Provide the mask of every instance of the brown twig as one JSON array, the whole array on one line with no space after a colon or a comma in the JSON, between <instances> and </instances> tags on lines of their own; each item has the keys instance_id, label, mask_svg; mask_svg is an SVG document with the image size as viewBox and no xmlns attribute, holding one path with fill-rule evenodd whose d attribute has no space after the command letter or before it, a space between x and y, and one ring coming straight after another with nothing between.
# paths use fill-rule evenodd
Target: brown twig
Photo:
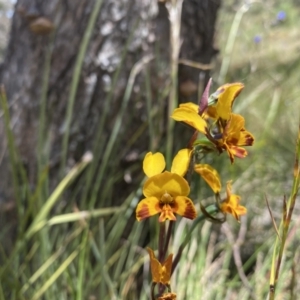
<instances>
[{"instance_id":1,"label":"brown twig","mask_svg":"<svg viewBox=\"0 0 300 300\"><path fill-rule=\"evenodd\" d=\"M165 222L161 222L160 225L159 239L158 244L158 259L160 263L164 263L163 262L165 258L164 250L165 242Z\"/></svg>"}]
</instances>

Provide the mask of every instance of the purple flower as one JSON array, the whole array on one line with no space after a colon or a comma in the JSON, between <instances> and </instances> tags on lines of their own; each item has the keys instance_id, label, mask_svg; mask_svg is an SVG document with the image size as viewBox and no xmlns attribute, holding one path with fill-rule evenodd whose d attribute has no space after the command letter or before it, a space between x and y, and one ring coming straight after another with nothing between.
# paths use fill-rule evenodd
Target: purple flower
<instances>
[{"instance_id":1,"label":"purple flower","mask_svg":"<svg viewBox=\"0 0 300 300\"><path fill-rule=\"evenodd\" d=\"M253 40L255 44L259 44L262 40L262 36L260 35L255 35L253 39Z\"/></svg>"},{"instance_id":2,"label":"purple flower","mask_svg":"<svg viewBox=\"0 0 300 300\"><path fill-rule=\"evenodd\" d=\"M286 15L285 11L279 11L277 14L277 20L280 21L284 21L286 19Z\"/></svg>"}]
</instances>

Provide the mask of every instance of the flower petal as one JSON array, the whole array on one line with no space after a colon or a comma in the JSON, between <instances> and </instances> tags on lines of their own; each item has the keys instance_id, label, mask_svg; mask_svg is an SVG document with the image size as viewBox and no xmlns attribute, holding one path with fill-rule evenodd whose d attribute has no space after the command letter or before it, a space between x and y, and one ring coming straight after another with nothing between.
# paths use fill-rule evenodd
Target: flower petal
<instances>
[{"instance_id":1,"label":"flower petal","mask_svg":"<svg viewBox=\"0 0 300 300\"><path fill-rule=\"evenodd\" d=\"M217 105L216 103L216 108L218 116L219 117L224 120L228 120L230 116L233 103L236 97L237 97L244 87L245 86L241 83L234 83L230 84L226 84L222 86L214 93L218 98Z\"/></svg>"},{"instance_id":2,"label":"flower petal","mask_svg":"<svg viewBox=\"0 0 300 300\"><path fill-rule=\"evenodd\" d=\"M173 114L171 116L174 120L179 121L185 122L187 124L198 130L199 132L206 133L206 129L207 125L205 121L198 113L191 109L187 109L182 107L174 110Z\"/></svg>"},{"instance_id":3,"label":"flower petal","mask_svg":"<svg viewBox=\"0 0 300 300\"><path fill-rule=\"evenodd\" d=\"M200 107L196 104L191 102L186 102L188 103L183 103L178 106L181 108L183 108L191 110L198 114L199 108Z\"/></svg>"},{"instance_id":4,"label":"flower petal","mask_svg":"<svg viewBox=\"0 0 300 300\"><path fill-rule=\"evenodd\" d=\"M159 200L155 197L149 197L140 201L137 206L136 211L136 217L138 221L139 221L143 220L160 212L161 212L161 209L159 205Z\"/></svg>"},{"instance_id":5,"label":"flower petal","mask_svg":"<svg viewBox=\"0 0 300 300\"><path fill-rule=\"evenodd\" d=\"M244 215L248 212L247 211L246 207L240 205L235 202L236 201L233 196L237 196L239 202L240 198L240 197L236 195L232 195L231 198L232 198L228 204L227 201L220 203L220 208L223 213L231 214L238 222L239 220L239 216Z\"/></svg>"},{"instance_id":6,"label":"flower petal","mask_svg":"<svg viewBox=\"0 0 300 300\"><path fill-rule=\"evenodd\" d=\"M172 268L173 253L172 255L171 253L163 263L162 266L161 283L166 285L170 284L170 280Z\"/></svg>"},{"instance_id":7,"label":"flower petal","mask_svg":"<svg viewBox=\"0 0 300 300\"><path fill-rule=\"evenodd\" d=\"M231 181L228 181L227 184L226 193L227 191L227 198L221 203L220 204L220 208L223 213L233 214L231 215L233 215L235 219L239 221L239 216L247 213L247 209L243 206L239 205L239 204L241 197L237 195L233 194L231 194Z\"/></svg>"},{"instance_id":8,"label":"flower petal","mask_svg":"<svg viewBox=\"0 0 300 300\"><path fill-rule=\"evenodd\" d=\"M143 188L143 192L146 197L155 197L159 199L167 192L169 194L174 198L179 195L184 196L188 196L190 189L188 182L184 178L179 175L175 173L171 173L167 171L149 178L145 183Z\"/></svg>"},{"instance_id":9,"label":"flower petal","mask_svg":"<svg viewBox=\"0 0 300 300\"><path fill-rule=\"evenodd\" d=\"M167 204L163 205L163 206L161 210L161 213L158 221L161 222L163 222L168 219L168 220L175 221L176 221L176 218L173 212L173 211L172 207L168 204Z\"/></svg>"},{"instance_id":10,"label":"flower petal","mask_svg":"<svg viewBox=\"0 0 300 300\"><path fill-rule=\"evenodd\" d=\"M235 210L237 215L239 216L244 215L247 213L247 208L243 206L239 205Z\"/></svg>"},{"instance_id":11,"label":"flower petal","mask_svg":"<svg viewBox=\"0 0 300 300\"><path fill-rule=\"evenodd\" d=\"M234 162L234 153L236 153L238 152L234 152L233 147L234 146L229 146L225 144L224 145L224 146L229 156L231 163L232 165ZM239 148L239 150L241 153L242 155L242 151L240 150L246 151L245 149L241 148ZM241 156L240 158L242 158Z\"/></svg>"},{"instance_id":12,"label":"flower petal","mask_svg":"<svg viewBox=\"0 0 300 300\"><path fill-rule=\"evenodd\" d=\"M218 119L218 116L216 107L215 105L213 106L209 106L203 115L204 119L208 119L209 117L213 119Z\"/></svg>"},{"instance_id":13,"label":"flower petal","mask_svg":"<svg viewBox=\"0 0 300 300\"><path fill-rule=\"evenodd\" d=\"M156 283L161 283L166 285L170 284L170 279L171 275L172 265L173 254L170 254L165 261L164 261L162 265L155 257L154 252L151 248L147 247L147 250L149 254L150 258L150 264L152 277L152 281Z\"/></svg>"},{"instance_id":14,"label":"flower petal","mask_svg":"<svg viewBox=\"0 0 300 300\"><path fill-rule=\"evenodd\" d=\"M240 133L240 135L237 145L240 146L249 146L253 145L254 141L254 136L249 132L244 129L242 129Z\"/></svg>"},{"instance_id":15,"label":"flower petal","mask_svg":"<svg viewBox=\"0 0 300 300\"><path fill-rule=\"evenodd\" d=\"M226 125L224 132L224 138L230 140L232 140L232 143L236 144L239 138L241 130L243 129L245 122L244 118L240 115L236 114L232 114L231 113L230 118Z\"/></svg>"},{"instance_id":16,"label":"flower petal","mask_svg":"<svg viewBox=\"0 0 300 300\"><path fill-rule=\"evenodd\" d=\"M145 156L143 162L143 169L145 174L149 177L159 174L165 169L165 165L166 165L164 157L160 152L158 152L154 154L151 153L153 152L148 152Z\"/></svg>"},{"instance_id":17,"label":"flower petal","mask_svg":"<svg viewBox=\"0 0 300 300\"><path fill-rule=\"evenodd\" d=\"M222 139L218 141L223 148L226 149L229 155L232 164L234 161L234 156L241 158L247 157L247 151L243 148L238 146L249 146L253 144L254 138L251 133L245 130L244 127L245 120L241 115L231 114L230 118L226 125Z\"/></svg>"},{"instance_id":18,"label":"flower petal","mask_svg":"<svg viewBox=\"0 0 300 300\"><path fill-rule=\"evenodd\" d=\"M173 160L171 169L171 173L175 173L181 176L184 176L186 173L189 167L190 163L191 155L193 151L192 149L187 149L187 148L179 151Z\"/></svg>"},{"instance_id":19,"label":"flower petal","mask_svg":"<svg viewBox=\"0 0 300 300\"><path fill-rule=\"evenodd\" d=\"M220 177L217 171L209 165L207 164L196 164L194 167L195 172L196 172L201 175L203 179L204 179L214 192L215 193L219 193L221 189L221 182Z\"/></svg>"},{"instance_id":20,"label":"flower petal","mask_svg":"<svg viewBox=\"0 0 300 300\"><path fill-rule=\"evenodd\" d=\"M150 265L152 277L152 281L156 283L159 283L160 281L161 273L161 269L162 267L160 263L155 257L154 252L151 248L147 247L147 250L149 254L150 258Z\"/></svg>"},{"instance_id":21,"label":"flower petal","mask_svg":"<svg viewBox=\"0 0 300 300\"><path fill-rule=\"evenodd\" d=\"M173 211L177 214L189 219L195 219L197 214L196 215L196 210L194 205L191 199L190 199L187 197L179 196L175 198L175 204L173 208Z\"/></svg>"},{"instance_id":22,"label":"flower petal","mask_svg":"<svg viewBox=\"0 0 300 300\"><path fill-rule=\"evenodd\" d=\"M235 156L239 158L243 158L247 156L248 153L244 148L236 146L230 145L226 145L227 151L229 155L231 160L232 160L232 162L234 161L234 157L232 156Z\"/></svg>"}]
</instances>

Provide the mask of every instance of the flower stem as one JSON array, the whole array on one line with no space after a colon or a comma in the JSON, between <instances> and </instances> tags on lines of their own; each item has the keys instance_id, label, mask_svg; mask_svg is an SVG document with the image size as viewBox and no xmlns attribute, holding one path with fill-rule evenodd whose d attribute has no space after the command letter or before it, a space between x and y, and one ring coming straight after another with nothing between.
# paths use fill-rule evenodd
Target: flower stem
<instances>
[{"instance_id":1,"label":"flower stem","mask_svg":"<svg viewBox=\"0 0 300 300\"><path fill-rule=\"evenodd\" d=\"M158 245L158 259L160 263L163 263L163 261L165 257L164 249L165 241L165 222L161 222L160 225L160 229Z\"/></svg>"},{"instance_id":2,"label":"flower stem","mask_svg":"<svg viewBox=\"0 0 300 300\"><path fill-rule=\"evenodd\" d=\"M158 260L162 265L165 258L165 246L166 242L165 239L166 227L165 222L161 222L160 224L160 228L158 246ZM158 289L159 291L159 295L162 295L165 289L165 285L159 283Z\"/></svg>"},{"instance_id":3,"label":"flower stem","mask_svg":"<svg viewBox=\"0 0 300 300\"><path fill-rule=\"evenodd\" d=\"M163 256L165 257L167 252L170 240L174 225L175 222L173 221L169 221L169 227L168 225L167 235L165 241L163 252Z\"/></svg>"}]
</instances>

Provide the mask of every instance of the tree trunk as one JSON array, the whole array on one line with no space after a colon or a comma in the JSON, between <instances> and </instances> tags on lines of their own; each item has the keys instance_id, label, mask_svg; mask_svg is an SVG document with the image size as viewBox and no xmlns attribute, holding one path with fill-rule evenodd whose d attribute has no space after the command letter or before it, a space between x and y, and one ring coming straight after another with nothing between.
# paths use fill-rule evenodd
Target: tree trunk
<instances>
[{"instance_id":1,"label":"tree trunk","mask_svg":"<svg viewBox=\"0 0 300 300\"><path fill-rule=\"evenodd\" d=\"M105 148L121 109L124 95L130 72L134 64L150 54L154 56L150 63L145 63L135 81L128 105L118 134L119 146L113 149L113 153L119 153L118 160L108 164L107 173L111 174L110 165L125 168L138 161L140 153L149 149L148 136L145 131L136 140L128 141L147 120L145 82L147 75L150 80L152 100L159 109L166 109L165 99L162 95L169 81L169 27L168 12L164 3L153 0L103 0L83 62L76 93L70 128L66 158L66 166L61 165L63 153L63 140L68 126L66 118L76 60L91 14L95 9L96 1L86 0L19 0L16 5L5 59L0 68L0 83L5 86L11 114L11 123L21 163L24 167L31 187L34 189L38 180L38 143L42 141L44 155L49 155L50 177L50 188L54 187L66 172L87 150ZM180 58L200 63L210 64L216 52L213 45L216 17L221 0L186 0L183 5L181 34L182 42ZM0 214L3 214L3 205L14 201L8 159L8 154L3 122L0 122L0 154L4 153L0 168L0 189L2 196L0 200ZM179 84L180 98L197 100L197 88L201 70L180 63L179 74ZM117 186L121 187L113 198L116 203L131 189L130 183L121 176ZM111 99L104 124L104 132L98 141L96 138L108 98ZM43 91L46 98L46 113L45 128L41 132L40 115L43 96ZM165 128L163 124L158 124L159 135L155 145L161 145ZM45 79L48 58L50 68L48 86ZM209 77L209 69L204 74L204 85ZM101 156L94 162L99 166L103 163ZM105 176L100 185L105 187ZM64 173L59 173L60 165ZM6 220L1 215L0 220Z\"/></svg>"},{"instance_id":2,"label":"tree trunk","mask_svg":"<svg viewBox=\"0 0 300 300\"><path fill-rule=\"evenodd\" d=\"M75 206L82 210L120 205L132 191L136 190L142 179L141 162L143 154L150 149L156 151L164 145L168 115L167 102L170 86L170 25L166 3L149 0L103 0L103 4L96 0L18 0L12 22L10 37L4 61L0 66L0 84L5 87L11 119L11 128L15 138L16 155L6 134L4 116L0 116L0 226L6 233L3 246L9 258L15 241L23 241L27 226L40 210L50 194L68 171L88 151L92 151L94 158L89 168L67 192L54 209L56 214L69 213ZM217 52L213 47L216 17L221 0L184 0L182 14L180 63L178 77L179 101L198 101L198 87L205 85L209 77L209 65ZM42 253L50 254L42 258L37 253L36 266L55 252L70 230L69 223L40 232ZM28 256L31 240L18 253L22 270ZM129 298L130 291L136 293L142 285L140 276L129 288L126 299L137 299L136 295ZM108 245L117 251L122 245L121 236L113 237ZM185 146L190 137L190 130L187 136L176 142L176 148ZM14 165L17 172L13 177L10 156L15 157ZM130 225L127 221L127 227L120 232L127 239ZM60 238L49 241L54 230ZM147 239L147 228L143 227L142 239ZM12 279L11 270L1 275ZM6 290L4 294L11 295L12 291ZM95 25L91 23L95 13ZM91 28L89 39L87 28ZM23 273L17 279L23 280ZM81 65L80 54L84 57ZM62 284L62 289L67 289L66 285ZM85 41L89 41L85 50ZM80 227L83 223L73 225Z\"/></svg>"}]
</instances>

